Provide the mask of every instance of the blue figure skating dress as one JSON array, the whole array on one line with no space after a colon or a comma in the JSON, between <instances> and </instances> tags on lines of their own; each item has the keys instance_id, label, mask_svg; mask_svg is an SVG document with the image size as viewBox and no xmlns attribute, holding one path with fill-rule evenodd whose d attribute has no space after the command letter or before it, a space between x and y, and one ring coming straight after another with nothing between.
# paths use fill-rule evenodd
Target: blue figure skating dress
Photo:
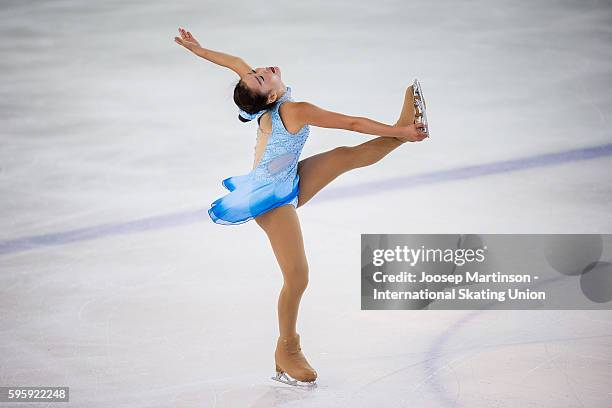
<instances>
[{"instance_id":1,"label":"blue figure skating dress","mask_svg":"<svg viewBox=\"0 0 612 408\"><path fill-rule=\"evenodd\" d=\"M300 154L309 134L309 126L305 125L295 134L288 133L280 117L279 108L287 100L292 101L291 94L291 88L287 86L284 94L269 110L271 114L272 130L268 137L264 152L256 167L247 174L229 177L222 181L222 185L230 192L212 203L208 213L213 222L224 225L234 225L246 222L274 208L287 204L291 204L297 208L299 185L299 177L297 170ZM268 110L263 110L255 114L249 114L241 110L240 115L250 119L258 118Z\"/></svg>"}]
</instances>

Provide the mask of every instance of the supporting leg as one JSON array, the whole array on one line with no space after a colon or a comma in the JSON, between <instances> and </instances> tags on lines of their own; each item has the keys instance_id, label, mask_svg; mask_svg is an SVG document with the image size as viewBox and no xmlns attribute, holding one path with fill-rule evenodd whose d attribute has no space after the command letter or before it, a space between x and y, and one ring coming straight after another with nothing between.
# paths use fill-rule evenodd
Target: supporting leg
<instances>
[{"instance_id":1,"label":"supporting leg","mask_svg":"<svg viewBox=\"0 0 612 408\"><path fill-rule=\"evenodd\" d=\"M305 254L301 229L295 208L291 205L283 205L267 212L255 218L256 222L267 234L284 277L284 283L278 299L278 319L280 335L278 339L275 354L276 374L273 379L293 385L298 385L302 382L309 386L315 385L317 374L301 351L300 338L296 331L296 323L300 301L308 283L308 266Z\"/></svg>"},{"instance_id":2,"label":"supporting leg","mask_svg":"<svg viewBox=\"0 0 612 408\"><path fill-rule=\"evenodd\" d=\"M308 283L308 265L305 253L301 228L295 208L291 205L283 205L255 218L258 225L266 232L283 275L284 281L278 300L278 317L279 329L281 337L292 337L296 335L296 323L300 301Z\"/></svg>"}]
</instances>

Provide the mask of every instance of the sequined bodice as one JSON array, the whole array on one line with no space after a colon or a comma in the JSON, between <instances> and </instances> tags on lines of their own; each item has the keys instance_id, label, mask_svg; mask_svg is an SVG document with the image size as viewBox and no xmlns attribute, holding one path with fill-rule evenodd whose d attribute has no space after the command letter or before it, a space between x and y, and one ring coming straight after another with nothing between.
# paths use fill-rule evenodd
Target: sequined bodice
<instances>
[{"instance_id":1,"label":"sequined bodice","mask_svg":"<svg viewBox=\"0 0 612 408\"><path fill-rule=\"evenodd\" d=\"M267 134L258 129L258 138L263 138L267 137L267 142L265 146L263 154L257 165L251 172L253 176L256 180L269 181L281 181L294 177L297 171L297 166L301 152L309 134L309 126L305 125L295 134L290 133L285 127L281 119L279 109L282 104L286 101L292 101L291 94L291 88L287 86L286 90L282 97L277 101L269 111L271 116L272 131ZM257 149L255 153L257 156Z\"/></svg>"}]
</instances>

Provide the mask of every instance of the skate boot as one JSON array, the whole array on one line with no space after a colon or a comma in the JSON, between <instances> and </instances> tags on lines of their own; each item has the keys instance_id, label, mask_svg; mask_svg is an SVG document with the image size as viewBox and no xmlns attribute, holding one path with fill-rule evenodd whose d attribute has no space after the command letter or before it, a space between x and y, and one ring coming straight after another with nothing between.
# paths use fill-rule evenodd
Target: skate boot
<instances>
[{"instance_id":1,"label":"skate boot","mask_svg":"<svg viewBox=\"0 0 612 408\"><path fill-rule=\"evenodd\" d=\"M426 115L426 106L419 81L416 78L412 84L406 89L403 107L398 120L394 126L406 126L419 123L424 123L423 131L429 138L429 132ZM403 143L408 141L406 138L397 137L395 138Z\"/></svg>"},{"instance_id":2,"label":"skate boot","mask_svg":"<svg viewBox=\"0 0 612 408\"><path fill-rule=\"evenodd\" d=\"M297 386L315 387L316 383L317 373L310 365L301 350L299 333L292 337L279 337L275 353L276 376L271 379L290 385Z\"/></svg>"},{"instance_id":3,"label":"skate boot","mask_svg":"<svg viewBox=\"0 0 612 408\"><path fill-rule=\"evenodd\" d=\"M423 131L429 138L429 131L427 118L426 113L426 102L423 95L419 80L415 78L412 86L414 94L415 118L414 123L422 123L424 126Z\"/></svg>"}]
</instances>

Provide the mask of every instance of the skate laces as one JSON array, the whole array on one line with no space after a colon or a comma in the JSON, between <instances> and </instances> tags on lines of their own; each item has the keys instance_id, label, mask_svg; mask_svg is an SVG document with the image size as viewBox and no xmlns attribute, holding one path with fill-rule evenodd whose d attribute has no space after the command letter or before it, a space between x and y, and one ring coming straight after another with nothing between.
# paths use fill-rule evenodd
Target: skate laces
<instances>
[{"instance_id":1,"label":"skate laces","mask_svg":"<svg viewBox=\"0 0 612 408\"><path fill-rule=\"evenodd\" d=\"M301 347L299 339L299 335L296 336L292 338L281 338L281 343L282 345L288 353L293 354L297 354L301 352Z\"/></svg>"},{"instance_id":2,"label":"skate laces","mask_svg":"<svg viewBox=\"0 0 612 408\"><path fill-rule=\"evenodd\" d=\"M307 368L312 369L306 358L302 352L299 335L294 336L296 337L290 338L281 338L281 346L284 350L287 359L291 361L294 364L304 364Z\"/></svg>"}]
</instances>

